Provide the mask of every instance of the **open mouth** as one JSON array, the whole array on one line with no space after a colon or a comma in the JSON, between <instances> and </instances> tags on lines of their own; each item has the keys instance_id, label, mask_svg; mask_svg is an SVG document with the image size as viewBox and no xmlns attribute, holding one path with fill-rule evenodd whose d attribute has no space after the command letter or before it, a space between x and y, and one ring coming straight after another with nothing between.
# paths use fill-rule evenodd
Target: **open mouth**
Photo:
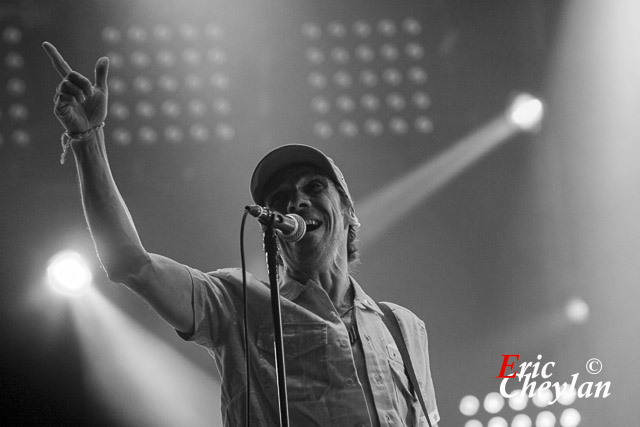
<instances>
[{"instance_id":1,"label":"open mouth","mask_svg":"<svg viewBox=\"0 0 640 427\"><path fill-rule=\"evenodd\" d=\"M305 221L306 227L306 231L308 232L313 231L319 228L322 224L320 221L312 219L306 219Z\"/></svg>"}]
</instances>

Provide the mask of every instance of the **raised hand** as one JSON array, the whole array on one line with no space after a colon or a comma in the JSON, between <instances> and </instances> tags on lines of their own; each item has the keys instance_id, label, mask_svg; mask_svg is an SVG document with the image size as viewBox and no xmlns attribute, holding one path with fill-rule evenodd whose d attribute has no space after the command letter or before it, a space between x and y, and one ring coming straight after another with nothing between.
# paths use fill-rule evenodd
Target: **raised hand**
<instances>
[{"instance_id":1,"label":"raised hand","mask_svg":"<svg viewBox=\"0 0 640 427\"><path fill-rule=\"evenodd\" d=\"M109 62L108 58L104 57L99 58L95 66L95 84L78 72L74 72L55 47L48 42L44 42L42 46L51 60L55 69L63 79L57 88L54 100L55 106L54 111L55 115L69 134L79 134L99 126L106 119L108 95L107 79Z\"/></svg>"}]
</instances>

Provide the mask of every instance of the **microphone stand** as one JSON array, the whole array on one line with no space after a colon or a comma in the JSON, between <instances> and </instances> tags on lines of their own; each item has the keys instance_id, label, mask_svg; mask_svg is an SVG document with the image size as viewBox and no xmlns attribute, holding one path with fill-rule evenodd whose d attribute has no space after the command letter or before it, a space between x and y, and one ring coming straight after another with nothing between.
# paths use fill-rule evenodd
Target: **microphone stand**
<instances>
[{"instance_id":1,"label":"microphone stand","mask_svg":"<svg viewBox=\"0 0 640 427\"><path fill-rule=\"evenodd\" d=\"M289 427L288 400L287 396L285 363L284 354L283 343L282 322L280 306L280 299L278 281L277 258L277 242L274 227L273 229L272 223L264 224L264 249L266 253L267 266L269 278L273 321L275 337L276 370L277 376L278 394L278 398L280 410L280 427Z\"/></svg>"}]
</instances>

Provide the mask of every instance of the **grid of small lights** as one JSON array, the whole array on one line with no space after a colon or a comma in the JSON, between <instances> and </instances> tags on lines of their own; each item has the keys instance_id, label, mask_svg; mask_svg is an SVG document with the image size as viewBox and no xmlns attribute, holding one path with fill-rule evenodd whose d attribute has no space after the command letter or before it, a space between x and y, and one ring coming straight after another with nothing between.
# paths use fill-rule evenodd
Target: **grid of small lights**
<instances>
[{"instance_id":1,"label":"grid of small lights","mask_svg":"<svg viewBox=\"0 0 640 427\"><path fill-rule=\"evenodd\" d=\"M32 142L32 136L27 129L30 116L25 99L27 92L27 85L23 77L25 73L25 58L20 49L23 36L22 29L14 25L0 26L0 48L3 68L1 81L0 96L2 102L0 106L0 120L3 124L0 134L0 146L10 143L19 147L28 147Z\"/></svg>"},{"instance_id":2,"label":"grid of small lights","mask_svg":"<svg viewBox=\"0 0 640 427\"><path fill-rule=\"evenodd\" d=\"M228 91L231 83L229 75L224 71L228 61L228 52L223 48L224 30L220 24L212 23L195 25L184 23L179 25L159 24L151 26L134 25L124 29L109 25L102 30L102 38L109 48L110 70L109 84L110 96L109 116L115 118L115 123L110 125L111 137L115 143L125 146L137 142L146 145L152 145L164 141L170 144L180 144L186 142L204 143L212 140L229 141L235 138L235 129L229 121L232 106L228 96Z\"/></svg>"},{"instance_id":3,"label":"grid of small lights","mask_svg":"<svg viewBox=\"0 0 640 427\"><path fill-rule=\"evenodd\" d=\"M429 112L431 97L427 91L428 75L426 68L426 49L421 40L423 25L419 20L413 17L396 20L386 18L375 22L360 20L349 22L332 21L324 25L307 21L302 26L302 34L309 44L305 51L305 58L309 67L307 80L312 92L309 106L317 118L312 129L318 138L327 139L336 135L347 138L354 138L360 134L370 137L378 137L387 132L398 137L410 133L429 134L434 130L434 124Z\"/></svg>"},{"instance_id":4,"label":"grid of small lights","mask_svg":"<svg viewBox=\"0 0 640 427\"><path fill-rule=\"evenodd\" d=\"M560 395L557 401L560 405L554 406L549 403L554 400L553 393L548 389L539 390L531 399L524 393L511 392L512 396L506 400L500 393L491 392L486 395L482 404L476 396L468 395L462 398L459 405L460 412L468 418L463 427L553 427L557 426L564 427L578 427L581 421L581 415L575 408L567 407L575 402L577 395L573 388ZM505 408L507 403L513 412L512 416L498 415ZM484 417L488 418L487 424L483 424L479 419L481 405L486 413ZM524 412L530 402L534 403L532 408L538 408L528 414Z\"/></svg>"}]
</instances>

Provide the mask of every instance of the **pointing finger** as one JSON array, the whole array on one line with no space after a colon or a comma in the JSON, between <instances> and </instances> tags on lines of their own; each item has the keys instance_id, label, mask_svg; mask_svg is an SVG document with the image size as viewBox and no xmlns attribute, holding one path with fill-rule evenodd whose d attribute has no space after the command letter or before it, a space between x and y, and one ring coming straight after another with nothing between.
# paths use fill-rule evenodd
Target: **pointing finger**
<instances>
[{"instance_id":1,"label":"pointing finger","mask_svg":"<svg viewBox=\"0 0 640 427\"><path fill-rule=\"evenodd\" d=\"M105 92L107 88L107 80L109 64L109 59L106 57L101 57L97 62L95 68L95 81L96 87Z\"/></svg>"},{"instance_id":2,"label":"pointing finger","mask_svg":"<svg viewBox=\"0 0 640 427\"><path fill-rule=\"evenodd\" d=\"M42 45L45 51L51 60L55 69L59 73L61 77L67 76L72 70L71 68L64 59L55 47L51 44L45 41Z\"/></svg>"}]
</instances>

